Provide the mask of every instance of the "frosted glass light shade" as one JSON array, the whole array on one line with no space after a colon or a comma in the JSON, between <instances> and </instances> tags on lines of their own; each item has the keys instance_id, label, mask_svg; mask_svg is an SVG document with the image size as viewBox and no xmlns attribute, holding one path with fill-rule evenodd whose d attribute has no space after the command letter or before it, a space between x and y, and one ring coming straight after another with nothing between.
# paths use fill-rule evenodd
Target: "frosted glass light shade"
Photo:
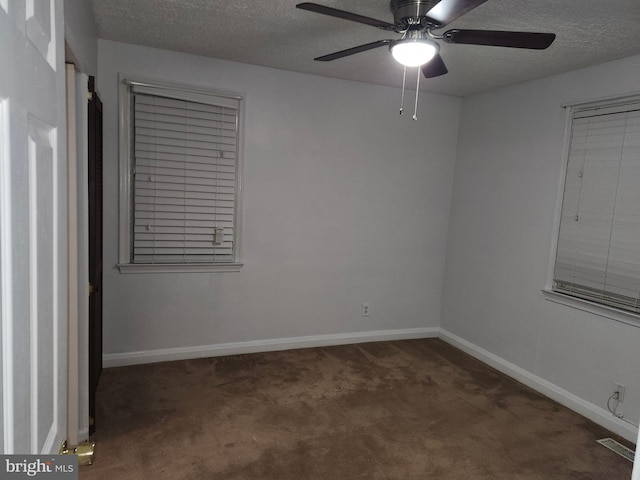
<instances>
[{"instance_id":1,"label":"frosted glass light shade","mask_svg":"<svg viewBox=\"0 0 640 480\"><path fill-rule=\"evenodd\" d=\"M402 40L394 44L390 49L394 59L405 66L414 67L422 65L431 60L437 52L437 47L434 43L427 40L420 40L409 39L405 40Z\"/></svg>"}]
</instances>

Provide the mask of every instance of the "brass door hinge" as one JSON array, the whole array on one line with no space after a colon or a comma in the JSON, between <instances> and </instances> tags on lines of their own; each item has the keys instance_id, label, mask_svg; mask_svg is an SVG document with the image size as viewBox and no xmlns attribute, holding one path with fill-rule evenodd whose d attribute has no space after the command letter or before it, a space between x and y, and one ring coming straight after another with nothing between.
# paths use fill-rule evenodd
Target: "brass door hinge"
<instances>
[{"instance_id":1,"label":"brass door hinge","mask_svg":"<svg viewBox=\"0 0 640 480\"><path fill-rule=\"evenodd\" d=\"M91 441L87 441L82 443L77 446L73 447L69 447L66 440L62 446L60 450L61 455L78 455L78 465L91 465L93 461L95 449L95 442Z\"/></svg>"}]
</instances>

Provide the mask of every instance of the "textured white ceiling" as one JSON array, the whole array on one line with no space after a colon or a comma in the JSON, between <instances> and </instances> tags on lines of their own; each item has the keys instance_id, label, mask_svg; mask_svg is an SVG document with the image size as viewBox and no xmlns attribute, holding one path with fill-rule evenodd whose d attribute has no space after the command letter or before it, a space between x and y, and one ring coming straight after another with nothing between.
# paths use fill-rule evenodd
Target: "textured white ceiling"
<instances>
[{"instance_id":1,"label":"textured white ceiling","mask_svg":"<svg viewBox=\"0 0 640 480\"><path fill-rule=\"evenodd\" d=\"M380 48L331 62L313 62L314 57L384 38L397 38L396 34L360 24L296 9L297 0L92 0L100 38L300 72L399 87L402 83L402 67L394 61L385 47ZM540 51L478 46L441 44L441 54L449 70L447 75L433 79L421 79L421 90L438 93L462 96L634 55L640 54L640 0L490 0L445 27L452 28L535 31L557 33L556 41L549 49ZM315 0L321 4L394 23L388 0Z\"/></svg>"}]
</instances>

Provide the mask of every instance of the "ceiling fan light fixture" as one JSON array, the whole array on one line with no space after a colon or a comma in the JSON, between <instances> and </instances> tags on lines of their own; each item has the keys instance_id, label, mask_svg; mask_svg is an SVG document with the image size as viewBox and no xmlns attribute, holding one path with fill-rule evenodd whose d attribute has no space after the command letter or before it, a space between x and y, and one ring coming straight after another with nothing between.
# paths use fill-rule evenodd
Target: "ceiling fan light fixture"
<instances>
[{"instance_id":1,"label":"ceiling fan light fixture","mask_svg":"<svg viewBox=\"0 0 640 480\"><path fill-rule=\"evenodd\" d=\"M435 56L438 51L438 46L435 42L425 39L415 39L411 38L401 40L390 46L390 50L394 59L404 66L413 67L420 66L428 62Z\"/></svg>"}]
</instances>

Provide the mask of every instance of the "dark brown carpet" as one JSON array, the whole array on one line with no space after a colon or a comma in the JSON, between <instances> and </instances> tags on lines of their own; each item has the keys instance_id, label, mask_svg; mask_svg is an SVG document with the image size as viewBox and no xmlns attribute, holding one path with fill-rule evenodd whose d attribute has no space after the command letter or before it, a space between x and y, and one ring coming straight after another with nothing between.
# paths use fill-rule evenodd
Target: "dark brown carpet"
<instances>
[{"instance_id":1,"label":"dark brown carpet","mask_svg":"<svg viewBox=\"0 0 640 480\"><path fill-rule=\"evenodd\" d=\"M99 422L95 464L81 469L80 479L217 479L331 480L492 479L582 479L613 480L630 478L632 463L596 443L596 439L609 436L621 440L595 424L514 381L438 339L428 339L365 344L212 358L104 370L99 391Z\"/></svg>"}]
</instances>

